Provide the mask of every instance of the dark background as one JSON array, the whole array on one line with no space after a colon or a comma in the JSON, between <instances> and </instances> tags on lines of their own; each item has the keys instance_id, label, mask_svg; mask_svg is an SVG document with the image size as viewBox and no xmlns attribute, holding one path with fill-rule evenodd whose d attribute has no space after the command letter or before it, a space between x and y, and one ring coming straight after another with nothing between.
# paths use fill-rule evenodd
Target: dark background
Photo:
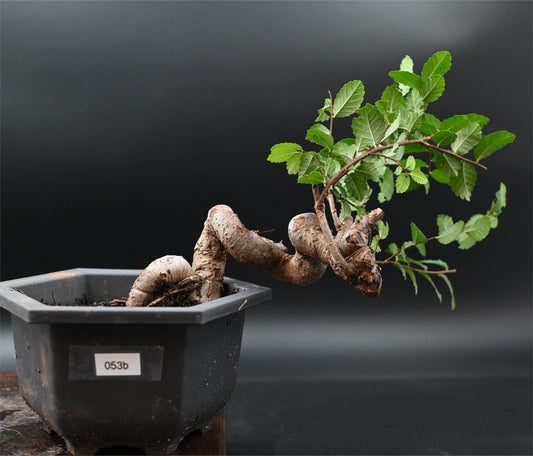
<instances>
[{"instance_id":1,"label":"dark background","mask_svg":"<svg viewBox=\"0 0 533 456\"><path fill-rule=\"evenodd\" d=\"M435 215L444 212L461 219L487 210L500 181L508 186L508 204L497 227L484 242L467 251L429 245L429 256L445 259L460 272L453 277L458 308L451 312L447 292L441 305L429 285L422 284L417 297L397 270L385 270L381 299L363 298L330 272L312 287L293 288L230 259L227 275L273 287L274 300L250 311L245 329L239 381L228 411L228 453L443 454L527 454L531 452L531 249L532 2L193 2L1 2L1 142L2 188L1 280L78 267L141 268L163 254L178 254L190 259L208 209L219 202L230 205L250 229L267 230L273 240L285 239L287 222L298 213L312 210L311 189L266 160L271 145L285 141L302 143L329 89L334 93L350 78L364 81L367 101L374 102L391 80L387 75L407 53L414 59L416 72L433 52L445 49L452 53L453 68L446 76L446 92L429 110L439 118L472 111L490 117L485 133L507 128L518 136L514 143L486 160L489 172L480 172L471 203L458 200L447 188L433 187L429 197L415 191L382 206L391 225L391 240L407 240L411 219L428 235L436 232ZM14 368L8 318L2 313L2 369ZM349 135L349 123L337 122L336 131Z\"/></svg>"}]
</instances>

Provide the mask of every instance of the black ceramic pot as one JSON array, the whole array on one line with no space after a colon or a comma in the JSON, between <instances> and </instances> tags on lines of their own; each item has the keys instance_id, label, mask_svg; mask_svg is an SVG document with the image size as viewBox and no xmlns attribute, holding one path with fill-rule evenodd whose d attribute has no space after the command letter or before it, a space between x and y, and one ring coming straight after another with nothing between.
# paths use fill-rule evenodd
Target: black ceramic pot
<instances>
[{"instance_id":1,"label":"black ceramic pot","mask_svg":"<svg viewBox=\"0 0 533 456\"><path fill-rule=\"evenodd\" d=\"M271 299L270 289L227 278L224 283L228 291L227 295L217 300L187 308L163 307L149 308L102 307L74 306L75 300L86 299L97 301L126 296L139 271L131 270L74 269L0 283L0 305L11 312L20 391L32 409L38 413L48 425L64 439L70 452L75 455L95 454L99 449L120 446L143 449L148 455L174 451L185 436L195 430L208 428L212 419L227 404L235 384L246 308Z\"/></svg>"}]
</instances>

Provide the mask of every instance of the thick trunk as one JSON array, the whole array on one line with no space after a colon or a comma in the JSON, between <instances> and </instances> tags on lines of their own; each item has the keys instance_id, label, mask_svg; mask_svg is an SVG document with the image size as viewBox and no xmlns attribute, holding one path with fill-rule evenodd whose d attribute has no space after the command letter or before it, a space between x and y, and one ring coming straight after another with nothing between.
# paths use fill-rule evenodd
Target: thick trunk
<instances>
[{"instance_id":1,"label":"thick trunk","mask_svg":"<svg viewBox=\"0 0 533 456\"><path fill-rule=\"evenodd\" d=\"M169 269L161 272L161 260L156 260L144 271L134 285L128 299L128 305L150 305L153 299L153 292L161 282L178 283L187 294L196 302L205 302L220 297L223 291L222 283L224 275L227 253L239 261L266 271L281 281L296 285L305 285L313 283L321 277L329 266L344 279L349 281L360 293L377 296L381 288L381 277L379 268L375 261L374 253L369 247L372 226L383 217L383 211L377 209L355 221L345 220L343 227L334 238L325 235L316 213L306 213L295 216L289 223L288 232L289 238L295 249L292 255L282 243L276 243L245 227L231 208L225 205L217 205L209 211L203 230L195 246L192 268L187 265L181 257L174 261L176 271ZM343 268L339 267L332 250L332 246L328 239L332 240L345 263ZM165 257L164 266L168 265L171 257ZM157 284L147 284L153 278ZM195 290L191 294L191 285L195 285Z\"/></svg>"}]
</instances>

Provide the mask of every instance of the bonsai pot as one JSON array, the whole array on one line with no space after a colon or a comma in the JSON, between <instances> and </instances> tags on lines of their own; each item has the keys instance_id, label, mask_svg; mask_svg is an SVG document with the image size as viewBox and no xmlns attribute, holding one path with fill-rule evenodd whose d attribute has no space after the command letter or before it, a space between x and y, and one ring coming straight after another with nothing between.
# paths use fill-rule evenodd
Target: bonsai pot
<instances>
[{"instance_id":1,"label":"bonsai pot","mask_svg":"<svg viewBox=\"0 0 533 456\"><path fill-rule=\"evenodd\" d=\"M140 270L73 269L0 283L0 305L11 312L19 388L30 407L40 415L47 425L63 438L72 455L94 454L100 449L118 446L143 449L148 455L174 451L185 436L196 429L207 430L213 417L227 404L235 385L246 308L272 298L270 289L227 278L223 282L228 293L220 299L190 307L98 307L74 305L81 300L97 301L125 297Z\"/></svg>"}]
</instances>

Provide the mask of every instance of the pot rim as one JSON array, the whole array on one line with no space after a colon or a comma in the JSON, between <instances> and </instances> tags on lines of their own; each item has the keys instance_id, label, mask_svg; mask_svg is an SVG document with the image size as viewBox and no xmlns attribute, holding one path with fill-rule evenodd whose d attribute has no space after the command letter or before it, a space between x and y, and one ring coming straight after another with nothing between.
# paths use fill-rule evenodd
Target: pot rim
<instances>
[{"instance_id":1,"label":"pot rim","mask_svg":"<svg viewBox=\"0 0 533 456\"><path fill-rule=\"evenodd\" d=\"M0 306L28 323L68 323L133 324L203 324L213 320L239 311L243 311L259 303L271 300L271 289L261 286L227 277L224 278L224 283L233 293L212 301L189 307L108 307L68 306L64 305L54 306L44 304L33 298L23 293L24 286L46 284L82 276L119 277L131 277L132 283L139 274L141 270L126 269L76 268L67 270L0 282Z\"/></svg>"}]
</instances>

